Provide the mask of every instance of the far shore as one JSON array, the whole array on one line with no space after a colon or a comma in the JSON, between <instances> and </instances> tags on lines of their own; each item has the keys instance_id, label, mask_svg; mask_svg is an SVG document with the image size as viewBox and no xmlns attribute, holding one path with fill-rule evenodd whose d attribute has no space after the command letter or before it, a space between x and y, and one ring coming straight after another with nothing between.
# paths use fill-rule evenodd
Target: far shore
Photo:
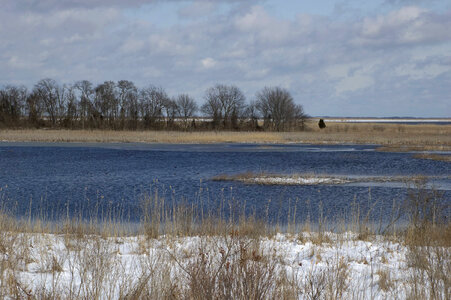
<instances>
[{"instance_id":1,"label":"far shore","mask_svg":"<svg viewBox=\"0 0 451 300\"><path fill-rule=\"evenodd\" d=\"M292 143L313 144L365 144L380 145L382 151L422 151L426 150L437 151L451 151L451 125L423 124L384 124L362 123L351 124L345 123L329 123L326 129L320 130L315 123L309 122L305 131L289 132L234 131L163 131L147 130L129 131L65 129L0 129L0 141L9 142L68 142L91 143L151 143L196 144L227 143L288 144Z\"/></svg>"}]
</instances>

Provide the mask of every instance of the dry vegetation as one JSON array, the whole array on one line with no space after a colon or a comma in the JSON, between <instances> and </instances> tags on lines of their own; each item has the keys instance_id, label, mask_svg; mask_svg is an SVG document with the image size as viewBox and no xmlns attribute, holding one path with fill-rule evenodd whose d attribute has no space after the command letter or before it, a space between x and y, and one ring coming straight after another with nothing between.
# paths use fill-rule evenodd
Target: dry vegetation
<instances>
[{"instance_id":1,"label":"dry vegetation","mask_svg":"<svg viewBox=\"0 0 451 300\"><path fill-rule=\"evenodd\" d=\"M306 130L299 132L269 132L197 131L122 131L100 130L34 130L30 129L22 130L0 130L0 141L29 141L52 142L134 142L157 143L283 143L341 144L345 143L368 144L377 144L385 146L380 150L393 151L432 150L440 150L449 151L451 147L451 125L413 124L385 124L363 123L327 123L326 129L320 130L315 121L307 121Z\"/></svg>"},{"instance_id":2,"label":"dry vegetation","mask_svg":"<svg viewBox=\"0 0 451 300\"><path fill-rule=\"evenodd\" d=\"M142 221L131 230L127 225L105 220L99 223L95 220L85 221L69 219L56 223L10 218L7 212L0 213L0 298L27 299L449 299L451 290L451 226L448 220L439 217L443 208L437 203L437 192L426 189L424 181L418 180L410 191L405 203L408 225L399 230L392 226L382 235L369 225L367 218L354 211L352 223L342 227L330 224L320 217L315 225L306 220L290 220L283 236L278 228L251 216L239 216L236 221L221 217L213 217L212 211L198 217L192 206L182 205L165 208L164 200L155 196L146 198L142 205Z\"/></svg>"},{"instance_id":3,"label":"dry vegetation","mask_svg":"<svg viewBox=\"0 0 451 300\"><path fill-rule=\"evenodd\" d=\"M425 159L440 161L451 162L451 155L438 154L426 153L419 153L421 154L416 154L413 156L414 158Z\"/></svg>"}]
</instances>

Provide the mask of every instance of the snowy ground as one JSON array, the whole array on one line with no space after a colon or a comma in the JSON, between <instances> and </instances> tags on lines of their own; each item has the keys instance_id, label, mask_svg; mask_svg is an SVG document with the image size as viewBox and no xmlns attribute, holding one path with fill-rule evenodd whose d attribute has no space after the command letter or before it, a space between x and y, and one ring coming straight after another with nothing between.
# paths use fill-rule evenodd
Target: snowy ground
<instances>
[{"instance_id":1,"label":"snowy ground","mask_svg":"<svg viewBox=\"0 0 451 300\"><path fill-rule=\"evenodd\" d=\"M61 298L110 299L124 298L139 291L151 298L159 298L169 290L178 298L189 298L190 293L202 293L195 289L197 281L204 287L208 282L218 286L229 280L234 293L244 288L240 285L249 280L267 289L263 298L268 298L275 289L285 292L290 291L288 298L311 299L315 291L320 292L320 299L334 293L340 299L405 299L413 287L408 284L415 272L408 264L408 248L397 242L389 241L381 237L374 237L368 241L358 240L355 234L326 234L319 236L308 234L295 235L279 234L270 238L257 238L253 239L236 236L166 237L151 239L141 236L113 238L103 238L96 236L76 236L41 234L14 234L2 233L1 257L2 263L1 298L22 298L33 295L39 298L55 295Z\"/></svg>"},{"instance_id":2,"label":"snowy ground","mask_svg":"<svg viewBox=\"0 0 451 300\"><path fill-rule=\"evenodd\" d=\"M350 183L351 181L345 178L331 177L313 177L291 176L274 176L269 175L265 176L259 176L248 178L244 178L239 181L247 183L263 184L286 185L307 185L330 184L339 184Z\"/></svg>"},{"instance_id":3,"label":"snowy ground","mask_svg":"<svg viewBox=\"0 0 451 300\"><path fill-rule=\"evenodd\" d=\"M215 180L230 180L239 181L250 184L277 185L331 185L367 182L377 182L381 183L392 182L402 182L405 186L405 182L408 178L400 176L354 176L332 175L322 175L300 174L283 175L271 174L239 174L230 176L222 177Z\"/></svg>"},{"instance_id":4,"label":"snowy ground","mask_svg":"<svg viewBox=\"0 0 451 300\"><path fill-rule=\"evenodd\" d=\"M388 118L350 118L332 119L334 118L329 119L325 118L324 120L327 122L348 123L439 123L443 122L447 123L451 122L449 118L428 119L422 118L408 118L400 119L396 118L392 119Z\"/></svg>"}]
</instances>

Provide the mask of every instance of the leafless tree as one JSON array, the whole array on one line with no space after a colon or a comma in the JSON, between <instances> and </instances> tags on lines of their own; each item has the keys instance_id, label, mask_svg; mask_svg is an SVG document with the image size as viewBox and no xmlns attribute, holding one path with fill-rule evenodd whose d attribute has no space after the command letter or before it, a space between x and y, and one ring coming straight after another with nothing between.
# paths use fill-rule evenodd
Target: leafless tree
<instances>
[{"instance_id":1,"label":"leafless tree","mask_svg":"<svg viewBox=\"0 0 451 300\"><path fill-rule=\"evenodd\" d=\"M256 95L257 107L258 110L264 118L264 126L270 129L279 131L291 129L297 126L303 126L306 116L301 105L295 104L291 94L285 89L278 87L266 87Z\"/></svg>"},{"instance_id":2,"label":"leafless tree","mask_svg":"<svg viewBox=\"0 0 451 300\"><path fill-rule=\"evenodd\" d=\"M208 89L205 95L205 103L202 105L201 110L206 116L211 117L215 128L222 126L224 128L236 128L238 119L242 116L245 108L245 95L235 86L230 86L219 84Z\"/></svg>"},{"instance_id":3,"label":"leafless tree","mask_svg":"<svg viewBox=\"0 0 451 300\"><path fill-rule=\"evenodd\" d=\"M56 81L52 79L47 78L39 81L34 88L34 92L36 96L40 98L44 106L44 109L47 115L51 122L52 126L56 126L60 119L63 115L65 104L65 91L66 91L64 87L60 87Z\"/></svg>"},{"instance_id":4,"label":"leafless tree","mask_svg":"<svg viewBox=\"0 0 451 300\"><path fill-rule=\"evenodd\" d=\"M164 115L166 119L166 124L167 128L171 128L171 129L175 128L175 119L177 115L178 109L177 103L175 99L172 99L168 97L164 99L163 104Z\"/></svg>"},{"instance_id":5,"label":"leafless tree","mask_svg":"<svg viewBox=\"0 0 451 300\"><path fill-rule=\"evenodd\" d=\"M77 99L75 92L75 87L73 86L66 86L65 98L66 108L63 110L64 114L63 125L64 127L73 128L76 126L76 122L78 118L78 107L79 107Z\"/></svg>"},{"instance_id":6,"label":"leafless tree","mask_svg":"<svg viewBox=\"0 0 451 300\"><path fill-rule=\"evenodd\" d=\"M182 118L185 130L188 126L188 120L189 118L194 116L194 115L198 109L198 107L195 101L189 95L185 94L180 94L176 99L177 107L178 111L177 112L177 116L181 118Z\"/></svg>"},{"instance_id":7,"label":"leafless tree","mask_svg":"<svg viewBox=\"0 0 451 300\"><path fill-rule=\"evenodd\" d=\"M118 97L116 91L116 84L112 81L106 81L103 83L98 85L95 89L95 95L94 106L96 110L100 115L99 117L102 124L105 119L106 120L109 128L115 129L115 122L118 116Z\"/></svg>"},{"instance_id":8,"label":"leafless tree","mask_svg":"<svg viewBox=\"0 0 451 300\"><path fill-rule=\"evenodd\" d=\"M26 106L25 110L28 117L28 123L32 125L38 127L40 126L42 121L41 118L43 110L43 106L42 102L39 97L35 91L34 91L27 97L26 102Z\"/></svg>"},{"instance_id":9,"label":"leafless tree","mask_svg":"<svg viewBox=\"0 0 451 300\"><path fill-rule=\"evenodd\" d=\"M138 121L138 90L132 81L122 80L117 83L117 87L119 91L120 119L120 128L125 130L126 124L126 120L129 120L129 129L136 129Z\"/></svg>"},{"instance_id":10,"label":"leafless tree","mask_svg":"<svg viewBox=\"0 0 451 300\"><path fill-rule=\"evenodd\" d=\"M150 85L148 87L140 90L139 95L139 101L141 116L143 118L144 126L147 128L153 128L157 127L161 120L163 116L163 112L164 104L168 98L166 93L163 88Z\"/></svg>"},{"instance_id":11,"label":"leafless tree","mask_svg":"<svg viewBox=\"0 0 451 300\"><path fill-rule=\"evenodd\" d=\"M76 82L72 85L59 85L54 79L43 79L35 84L30 94L25 87L17 86L7 86L0 89L0 126L15 126L29 124L38 127L48 125L53 127L82 128L135 129L142 127L155 129L168 128L174 129L179 128L187 129L190 123L188 119L194 116L198 109L195 100L186 94L182 94L170 99L163 88L151 85L139 90L132 81L122 80L116 82L106 81L94 87L92 83L86 80ZM279 87L265 88L256 95L256 99L247 106L245 102L245 97L239 88L233 85L218 84L206 90L204 97L205 101L201 108L203 115L212 119L213 129L259 129L278 130L303 129L306 116L301 105L296 104L288 91ZM258 120L264 117L264 127L259 127ZM175 122L176 118L181 118L183 124ZM192 128L196 127L193 119L191 123Z\"/></svg>"},{"instance_id":12,"label":"leafless tree","mask_svg":"<svg viewBox=\"0 0 451 300\"><path fill-rule=\"evenodd\" d=\"M222 117L222 111L221 102L217 96L215 95L215 91L211 89L208 89L205 96L205 101L203 105L201 107L201 112L206 116L211 118L212 120L212 124L214 128L218 128L220 124Z\"/></svg>"},{"instance_id":13,"label":"leafless tree","mask_svg":"<svg viewBox=\"0 0 451 300\"><path fill-rule=\"evenodd\" d=\"M0 122L7 126L16 126L19 122L24 113L25 103L28 95L26 87L21 86L17 87L15 86L9 85L0 90Z\"/></svg>"},{"instance_id":14,"label":"leafless tree","mask_svg":"<svg viewBox=\"0 0 451 300\"><path fill-rule=\"evenodd\" d=\"M248 119L250 128L255 129L259 129L258 120L260 116L260 114L257 108L257 102L254 100L249 103L249 104L246 108L244 114L247 119Z\"/></svg>"},{"instance_id":15,"label":"leafless tree","mask_svg":"<svg viewBox=\"0 0 451 300\"><path fill-rule=\"evenodd\" d=\"M94 100L94 91L92 83L86 80L75 82L74 87L78 91L79 95L79 102L78 100L79 108L79 115L81 123L82 128L85 129L86 121L90 120L93 116L94 108L93 104Z\"/></svg>"}]
</instances>

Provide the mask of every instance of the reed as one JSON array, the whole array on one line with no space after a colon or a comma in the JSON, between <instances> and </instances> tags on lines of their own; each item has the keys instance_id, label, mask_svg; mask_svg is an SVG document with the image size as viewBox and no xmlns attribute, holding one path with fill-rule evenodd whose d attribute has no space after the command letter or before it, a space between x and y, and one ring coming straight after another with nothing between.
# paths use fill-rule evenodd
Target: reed
<instances>
[{"instance_id":1,"label":"reed","mask_svg":"<svg viewBox=\"0 0 451 300\"><path fill-rule=\"evenodd\" d=\"M433 160L438 161L451 162L451 155L437 154L426 153L423 153L419 154L415 154L413 157L415 158Z\"/></svg>"},{"instance_id":2,"label":"reed","mask_svg":"<svg viewBox=\"0 0 451 300\"><path fill-rule=\"evenodd\" d=\"M105 299L207 299L337 299L412 298L449 299L451 267L451 226L448 219L440 218L440 212L445 211L438 200L441 194L426 188L425 180L417 179L411 187L403 210L408 223L400 229L382 230L371 222L369 216L374 212L371 207L365 211L355 202L349 212L350 218L342 219L345 225L339 225L339 220L328 219L320 213L316 219L296 219L297 200L292 202L287 224L269 224L267 216L259 217L240 208L233 210L233 199L225 199L221 209L206 207L200 198L191 203L164 198L156 192L143 196L141 202L141 221L136 224L124 224L119 217L107 212L100 218L62 216L60 221L41 220L31 217L17 219L4 209L0 214L0 298ZM395 274L394 257L405 254L406 262L405 269ZM286 252L287 245L294 244L298 249L296 254ZM393 219L397 219L398 210L393 209ZM356 272L363 276L355 277Z\"/></svg>"},{"instance_id":3,"label":"reed","mask_svg":"<svg viewBox=\"0 0 451 300\"><path fill-rule=\"evenodd\" d=\"M385 146L384 150L395 151L399 149L434 150L451 150L451 125L415 124L386 124L360 123L331 123L324 129L319 129L315 122L307 121L305 131L296 132L216 131L193 131L189 132L177 131L123 131L101 130L56 130L34 129L0 130L0 141L59 142L111 143L113 142L126 143L132 142L145 143L265 143L269 144L280 143L341 144L345 143L362 144L376 144Z\"/></svg>"}]
</instances>

